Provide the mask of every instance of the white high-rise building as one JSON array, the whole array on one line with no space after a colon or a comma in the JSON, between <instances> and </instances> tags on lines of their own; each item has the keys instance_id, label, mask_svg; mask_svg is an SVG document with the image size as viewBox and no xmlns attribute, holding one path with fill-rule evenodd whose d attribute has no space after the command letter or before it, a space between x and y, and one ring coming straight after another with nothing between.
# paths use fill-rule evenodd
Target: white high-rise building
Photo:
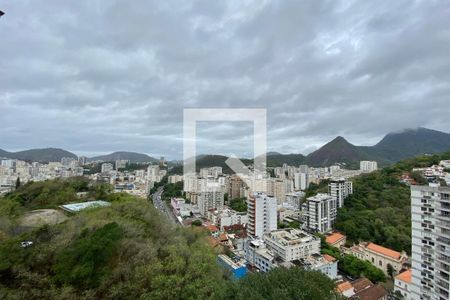
<instances>
[{"instance_id":1,"label":"white high-rise building","mask_svg":"<svg viewBox=\"0 0 450 300\"><path fill-rule=\"evenodd\" d=\"M160 169L158 165L149 165L147 169L147 175L149 178L159 176L159 173Z\"/></svg>"},{"instance_id":2,"label":"white high-rise building","mask_svg":"<svg viewBox=\"0 0 450 300\"><path fill-rule=\"evenodd\" d=\"M215 166L217 167L204 168L200 169L200 177L205 178L212 176L215 178L220 177L218 176L222 174L222 167L221 167Z\"/></svg>"},{"instance_id":3,"label":"white high-rise building","mask_svg":"<svg viewBox=\"0 0 450 300\"><path fill-rule=\"evenodd\" d=\"M329 194L336 202L337 208L341 208L344 204L344 201L348 196L349 195L353 193L353 186L351 181L347 181L343 178L339 178L341 179L332 179L329 184L328 186Z\"/></svg>"},{"instance_id":4,"label":"white high-rise building","mask_svg":"<svg viewBox=\"0 0 450 300\"><path fill-rule=\"evenodd\" d=\"M101 171L102 173L106 173L112 171L114 168L113 164L109 163L103 163L101 166Z\"/></svg>"},{"instance_id":5,"label":"white high-rise building","mask_svg":"<svg viewBox=\"0 0 450 300\"><path fill-rule=\"evenodd\" d=\"M428 186L411 186L412 235L412 270L411 299L421 299L444 300L450 299L450 200L450 187L442 187L437 184L431 184Z\"/></svg>"},{"instance_id":6,"label":"white high-rise building","mask_svg":"<svg viewBox=\"0 0 450 300\"><path fill-rule=\"evenodd\" d=\"M378 166L376 161L360 161L360 170L364 172L370 172L374 171L378 169Z\"/></svg>"},{"instance_id":7,"label":"white high-rise building","mask_svg":"<svg viewBox=\"0 0 450 300\"><path fill-rule=\"evenodd\" d=\"M80 156L79 158L78 156L78 161L80 166L85 166L87 162L87 157L85 156Z\"/></svg>"},{"instance_id":8,"label":"white high-rise building","mask_svg":"<svg viewBox=\"0 0 450 300\"><path fill-rule=\"evenodd\" d=\"M336 206L336 200L329 195L320 193L315 196L307 198L307 202L303 203L302 209L306 217L306 222L307 226L310 230L319 232L324 233L330 231L335 220L336 216L337 207Z\"/></svg>"},{"instance_id":9,"label":"white high-rise building","mask_svg":"<svg viewBox=\"0 0 450 300\"><path fill-rule=\"evenodd\" d=\"M300 165L299 168L299 172L302 173L308 173L309 169L308 165Z\"/></svg>"},{"instance_id":10,"label":"white high-rise building","mask_svg":"<svg viewBox=\"0 0 450 300\"><path fill-rule=\"evenodd\" d=\"M115 169L117 170L126 168L126 165L130 162L127 160L116 160L115 163Z\"/></svg>"},{"instance_id":11,"label":"white high-rise building","mask_svg":"<svg viewBox=\"0 0 450 300\"><path fill-rule=\"evenodd\" d=\"M257 237L261 238L264 234L277 229L277 202L276 198L267 196L265 193L255 193L250 196L247 202L248 205L247 210L248 218L248 222L247 231L250 236Z\"/></svg>"},{"instance_id":12,"label":"white high-rise building","mask_svg":"<svg viewBox=\"0 0 450 300\"><path fill-rule=\"evenodd\" d=\"M308 188L309 182L308 174L300 172L301 173L295 173L294 176L294 186L295 190L304 190Z\"/></svg>"}]
</instances>

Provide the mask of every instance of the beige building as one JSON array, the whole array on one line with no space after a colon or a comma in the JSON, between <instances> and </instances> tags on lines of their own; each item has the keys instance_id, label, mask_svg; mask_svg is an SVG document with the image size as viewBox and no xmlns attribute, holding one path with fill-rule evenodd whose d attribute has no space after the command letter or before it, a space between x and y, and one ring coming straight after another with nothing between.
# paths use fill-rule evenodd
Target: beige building
<instances>
[{"instance_id":1,"label":"beige building","mask_svg":"<svg viewBox=\"0 0 450 300\"><path fill-rule=\"evenodd\" d=\"M346 252L355 256L361 259L364 259L372 263L372 265L380 269L388 276L388 266L389 264L393 267L394 275L400 272L404 263L406 262L408 258L405 252L401 253L397 251L372 243L362 243L358 245L348 248Z\"/></svg>"}]
</instances>

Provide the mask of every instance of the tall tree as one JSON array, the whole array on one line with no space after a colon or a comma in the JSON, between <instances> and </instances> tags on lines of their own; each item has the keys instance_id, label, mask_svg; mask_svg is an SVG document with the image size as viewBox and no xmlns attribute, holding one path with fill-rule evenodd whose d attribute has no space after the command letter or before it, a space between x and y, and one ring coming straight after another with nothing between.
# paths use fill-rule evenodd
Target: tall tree
<instances>
[{"instance_id":1,"label":"tall tree","mask_svg":"<svg viewBox=\"0 0 450 300\"><path fill-rule=\"evenodd\" d=\"M20 176L19 178L18 176L16 182L15 186L16 190L21 186Z\"/></svg>"}]
</instances>

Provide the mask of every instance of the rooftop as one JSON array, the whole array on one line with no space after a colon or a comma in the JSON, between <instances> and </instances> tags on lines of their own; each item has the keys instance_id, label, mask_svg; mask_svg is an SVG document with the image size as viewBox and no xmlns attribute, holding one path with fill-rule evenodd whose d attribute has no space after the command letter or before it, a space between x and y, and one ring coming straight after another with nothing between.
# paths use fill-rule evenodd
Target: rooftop
<instances>
[{"instance_id":1,"label":"rooftop","mask_svg":"<svg viewBox=\"0 0 450 300\"><path fill-rule=\"evenodd\" d=\"M338 232L334 232L326 237L326 242L329 244L333 244L345 238L345 235L342 234Z\"/></svg>"},{"instance_id":2,"label":"rooftop","mask_svg":"<svg viewBox=\"0 0 450 300\"><path fill-rule=\"evenodd\" d=\"M273 231L264 235L264 238L275 241L284 245L292 245L309 242L317 238L309 234L304 231L297 229L288 228L286 229L281 229Z\"/></svg>"},{"instance_id":3,"label":"rooftop","mask_svg":"<svg viewBox=\"0 0 450 300\"><path fill-rule=\"evenodd\" d=\"M327 254L323 254L324 259L328 261L328 262L332 262L337 261L335 260L337 259L332 256Z\"/></svg>"},{"instance_id":4,"label":"rooftop","mask_svg":"<svg viewBox=\"0 0 450 300\"><path fill-rule=\"evenodd\" d=\"M207 229L212 232L216 232L219 231L218 227L217 227L214 225L209 225L205 227L207 228Z\"/></svg>"},{"instance_id":5,"label":"rooftop","mask_svg":"<svg viewBox=\"0 0 450 300\"><path fill-rule=\"evenodd\" d=\"M71 212L78 212L82 210L90 208L101 207L109 206L112 204L109 202L104 201L100 200L96 200L98 201L90 201L86 202L76 203L62 205L59 207L66 211Z\"/></svg>"},{"instance_id":6,"label":"rooftop","mask_svg":"<svg viewBox=\"0 0 450 300\"><path fill-rule=\"evenodd\" d=\"M395 277L395 279L400 280L407 283L411 283L412 277L412 269L409 269L399 274Z\"/></svg>"},{"instance_id":7,"label":"rooftop","mask_svg":"<svg viewBox=\"0 0 450 300\"><path fill-rule=\"evenodd\" d=\"M352 284L350 282L346 281L344 282L343 282L337 285L337 290L341 293L345 292L346 291L353 288Z\"/></svg>"},{"instance_id":8,"label":"rooftop","mask_svg":"<svg viewBox=\"0 0 450 300\"><path fill-rule=\"evenodd\" d=\"M357 279L352 282L351 283L353 287L354 288L356 293L360 291L368 288L374 285L373 284L369 279L368 279L364 277Z\"/></svg>"},{"instance_id":9,"label":"rooftop","mask_svg":"<svg viewBox=\"0 0 450 300\"><path fill-rule=\"evenodd\" d=\"M318 193L317 195L310 197L307 198L308 201L318 201L318 202L330 199L331 197L330 195L322 193Z\"/></svg>"},{"instance_id":10,"label":"rooftop","mask_svg":"<svg viewBox=\"0 0 450 300\"><path fill-rule=\"evenodd\" d=\"M397 251L372 243L370 243L365 247L370 250L378 253L383 255L397 260L400 259L401 255L401 253Z\"/></svg>"},{"instance_id":11,"label":"rooftop","mask_svg":"<svg viewBox=\"0 0 450 300\"><path fill-rule=\"evenodd\" d=\"M378 284L373 286L372 286L363 290L362 290L351 297L349 298L351 299L366 300L376 300L381 299L387 295L387 291L380 285Z\"/></svg>"}]
</instances>

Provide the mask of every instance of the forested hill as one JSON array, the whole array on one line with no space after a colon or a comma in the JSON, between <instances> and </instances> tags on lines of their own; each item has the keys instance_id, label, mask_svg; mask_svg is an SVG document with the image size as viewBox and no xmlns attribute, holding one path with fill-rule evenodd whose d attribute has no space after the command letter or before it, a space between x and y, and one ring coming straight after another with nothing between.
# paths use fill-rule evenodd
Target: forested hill
<instances>
[{"instance_id":1,"label":"forested hill","mask_svg":"<svg viewBox=\"0 0 450 300\"><path fill-rule=\"evenodd\" d=\"M354 186L354 193L345 200L345 204L343 208L339 210L335 228L345 232L350 242L363 241L371 241L376 243L399 251L404 250L410 254L411 248L411 221L410 188L399 181L402 174L406 173L410 173L413 168L418 167L425 167L437 164L443 159L450 159L450 151L441 155L423 156L410 159L399 162L389 167L355 178L353 182ZM411 174L419 180L419 174Z\"/></svg>"}]
</instances>

